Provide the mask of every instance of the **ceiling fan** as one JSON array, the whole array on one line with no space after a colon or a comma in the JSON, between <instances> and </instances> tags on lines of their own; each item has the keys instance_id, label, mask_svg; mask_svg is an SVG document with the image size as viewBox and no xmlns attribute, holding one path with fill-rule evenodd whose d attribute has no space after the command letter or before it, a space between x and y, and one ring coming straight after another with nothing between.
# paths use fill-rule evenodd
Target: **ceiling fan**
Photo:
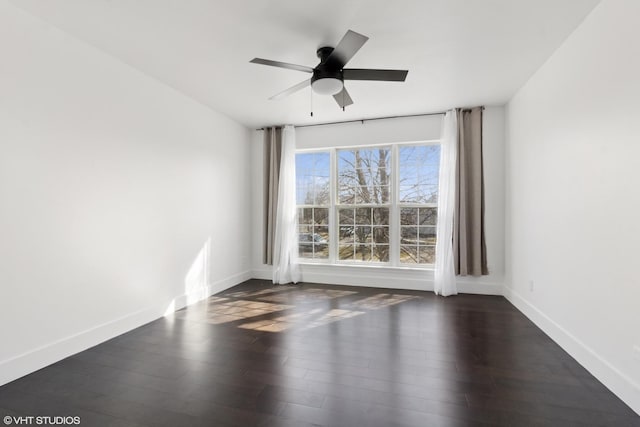
<instances>
[{"instance_id":1,"label":"ceiling fan","mask_svg":"<svg viewBox=\"0 0 640 427\"><path fill-rule=\"evenodd\" d=\"M305 66L280 62L259 58L254 58L249 62L311 73L311 77L269 98L273 100L280 99L296 92L310 85L313 91L322 95L332 95L343 111L346 106L354 104L344 85L344 80L396 81L405 81L408 70L362 69L350 69L344 67L364 44L369 38L349 29L335 48L329 47L320 47L316 53L321 62L314 68Z\"/></svg>"}]
</instances>

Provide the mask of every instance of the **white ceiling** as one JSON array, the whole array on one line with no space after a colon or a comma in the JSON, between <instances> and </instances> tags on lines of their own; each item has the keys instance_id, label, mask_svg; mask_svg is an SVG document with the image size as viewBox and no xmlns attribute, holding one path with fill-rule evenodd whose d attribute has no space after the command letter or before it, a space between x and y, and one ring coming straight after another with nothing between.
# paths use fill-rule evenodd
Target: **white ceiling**
<instances>
[{"instance_id":1,"label":"white ceiling","mask_svg":"<svg viewBox=\"0 0 640 427\"><path fill-rule=\"evenodd\" d=\"M599 0L283 0L11 0L14 4L126 63L249 127L287 123L300 124L432 112L460 106L501 105L532 75L594 7ZM310 89L303 90L283 100L270 102L267 98L309 77L306 73L248 63L251 58L258 57L311 66L317 65L316 49L323 45L335 46L348 28L371 38L347 66L353 68L397 68L410 70L406 83L353 81L346 84L355 103L343 113L331 97L313 96L314 118L310 117Z\"/></svg>"}]
</instances>

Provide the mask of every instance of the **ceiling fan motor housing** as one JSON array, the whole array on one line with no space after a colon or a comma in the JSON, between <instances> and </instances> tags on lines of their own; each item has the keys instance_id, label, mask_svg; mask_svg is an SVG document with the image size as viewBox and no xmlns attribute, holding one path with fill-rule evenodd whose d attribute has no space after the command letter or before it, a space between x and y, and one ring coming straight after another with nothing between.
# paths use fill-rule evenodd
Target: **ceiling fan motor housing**
<instances>
[{"instance_id":1,"label":"ceiling fan motor housing","mask_svg":"<svg viewBox=\"0 0 640 427\"><path fill-rule=\"evenodd\" d=\"M311 85L317 80L330 78L333 79L343 80L343 75L341 70L332 70L324 69L320 66L313 70L313 74L311 78Z\"/></svg>"},{"instance_id":2,"label":"ceiling fan motor housing","mask_svg":"<svg viewBox=\"0 0 640 427\"><path fill-rule=\"evenodd\" d=\"M332 95L342 90L343 84L343 74L341 69L337 69L326 64L325 61L334 49L331 47L322 47L317 50L317 55L321 61L319 65L314 68L311 80L311 86L317 93L327 95Z\"/></svg>"},{"instance_id":3,"label":"ceiling fan motor housing","mask_svg":"<svg viewBox=\"0 0 640 427\"><path fill-rule=\"evenodd\" d=\"M324 46L326 47L321 47L317 49L316 53L318 58L320 59L321 63L324 63L331 53L333 52L334 48L332 47Z\"/></svg>"}]
</instances>

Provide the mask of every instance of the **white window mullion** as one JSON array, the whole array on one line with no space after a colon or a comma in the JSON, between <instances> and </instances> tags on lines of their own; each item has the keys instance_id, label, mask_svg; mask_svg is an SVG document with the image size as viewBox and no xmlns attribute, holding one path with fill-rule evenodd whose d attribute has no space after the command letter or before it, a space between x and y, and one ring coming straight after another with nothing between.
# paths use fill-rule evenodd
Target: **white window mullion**
<instances>
[{"instance_id":1,"label":"white window mullion","mask_svg":"<svg viewBox=\"0 0 640 427\"><path fill-rule=\"evenodd\" d=\"M398 203L399 175L399 163L398 148L395 144L391 150L391 180L390 203L390 218L389 231L390 239L389 243L390 247L389 261L392 266L398 266L400 258L399 255L399 239L400 235L399 224L400 221Z\"/></svg>"},{"instance_id":2,"label":"white window mullion","mask_svg":"<svg viewBox=\"0 0 640 427\"><path fill-rule=\"evenodd\" d=\"M329 221L329 231L330 235L329 246L329 263L335 263L339 257L337 256L339 235L338 228L338 220L336 202L338 193L337 192L337 168L336 149L334 148L330 150L330 198Z\"/></svg>"}]
</instances>

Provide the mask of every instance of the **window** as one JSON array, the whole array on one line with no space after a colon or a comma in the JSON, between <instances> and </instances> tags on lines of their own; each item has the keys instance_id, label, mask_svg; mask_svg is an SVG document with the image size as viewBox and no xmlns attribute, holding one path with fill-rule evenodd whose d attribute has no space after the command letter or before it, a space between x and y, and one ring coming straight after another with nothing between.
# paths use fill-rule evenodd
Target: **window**
<instances>
[{"instance_id":1,"label":"window","mask_svg":"<svg viewBox=\"0 0 640 427\"><path fill-rule=\"evenodd\" d=\"M390 199L390 151L387 147L376 149L337 150L338 164L337 179L338 195L338 236L339 240L338 255L338 260L372 261L383 262L389 261L389 221Z\"/></svg>"},{"instance_id":2,"label":"window","mask_svg":"<svg viewBox=\"0 0 640 427\"><path fill-rule=\"evenodd\" d=\"M399 147L399 193L400 225L400 263L413 264L435 264L435 256L439 164L440 152L440 145L426 146L409 146Z\"/></svg>"},{"instance_id":3,"label":"window","mask_svg":"<svg viewBox=\"0 0 640 427\"><path fill-rule=\"evenodd\" d=\"M412 266L429 265L435 263L435 253L440 145L424 143L348 149L335 149L313 152L301 152L296 155L297 195L299 234L299 254L302 259L334 263L372 263L399 266Z\"/></svg>"},{"instance_id":4,"label":"window","mask_svg":"<svg viewBox=\"0 0 640 427\"><path fill-rule=\"evenodd\" d=\"M299 254L300 258L321 259L329 259L329 217L330 195L330 153L324 153L296 154L296 182L297 192L296 197L298 209L298 228Z\"/></svg>"}]
</instances>

